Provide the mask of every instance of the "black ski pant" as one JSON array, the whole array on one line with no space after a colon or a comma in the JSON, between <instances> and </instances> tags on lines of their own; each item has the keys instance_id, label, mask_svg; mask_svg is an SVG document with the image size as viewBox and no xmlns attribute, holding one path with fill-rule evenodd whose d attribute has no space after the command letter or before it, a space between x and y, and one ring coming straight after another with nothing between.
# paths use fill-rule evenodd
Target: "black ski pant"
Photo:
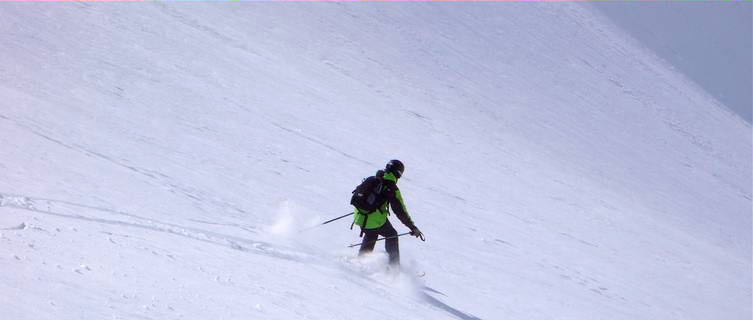
<instances>
[{"instance_id":1,"label":"black ski pant","mask_svg":"<svg viewBox=\"0 0 753 320\"><path fill-rule=\"evenodd\" d=\"M383 226L375 229L364 229L364 236L359 251L359 256L373 251L377 240L380 235L388 239L385 240L385 248L389 256L389 264L394 266L399 265L399 247L398 243L397 232L388 220Z\"/></svg>"}]
</instances>

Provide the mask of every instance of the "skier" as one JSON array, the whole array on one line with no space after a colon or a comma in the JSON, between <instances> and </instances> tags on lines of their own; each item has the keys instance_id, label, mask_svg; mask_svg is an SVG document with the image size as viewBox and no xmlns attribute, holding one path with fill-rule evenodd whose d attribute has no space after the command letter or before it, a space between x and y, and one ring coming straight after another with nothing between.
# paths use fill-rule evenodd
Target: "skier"
<instances>
[{"instance_id":1,"label":"skier","mask_svg":"<svg viewBox=\"0 0 753 320\"><path fill-rule=\"evenodd\" d=\"M408 213L399 189L396 184L404 172L404 164L398 160L390 160L386 165L385 169L377 171L376 176L368 178L363 185L370 180L377 181L379 187L374 196L376 200L376 209L372 211L367 211L354 206L354 224L360 226L363 239L359 251L359 256L372 252L376 241L380 235L386 238L385 243L385 248L389 256L389 263L391 267L399 267L399 250L397 232L388 220L389 206L401 222L411 230L410 235L425 240L422 232L416 227ZM360 186L353 193L359 191Z\"/></svg>"}]
</instances>

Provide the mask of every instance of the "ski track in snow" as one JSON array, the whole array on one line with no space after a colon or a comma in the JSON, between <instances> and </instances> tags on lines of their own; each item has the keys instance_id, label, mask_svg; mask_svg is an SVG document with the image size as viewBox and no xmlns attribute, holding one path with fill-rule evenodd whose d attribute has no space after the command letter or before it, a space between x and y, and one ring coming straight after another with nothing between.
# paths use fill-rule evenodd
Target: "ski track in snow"
<instances>
[{"instance_id":1,"label":"ski track in snow","mask_svg":"<svg viewBox=\"0 0 753 320\"><path fill-rule=\"evenodd\" d=\"M223 234L207 230L167 223L133 214L106 208L75 203L69 201L34 197L9 193L0 193L0 208L13 208L62 218L126 227L119 232L132 228L178 236L194 241L198 241L224 247L243 252L264 255L269 257L301 263L312 264L327 268L338 267L347 272L354 271L340 264L333 265L332 261L337 257L330 254L320 252L315 255L299 250L284 247L266 242ZM455 308L430 295L432 293L445 296L445 294L423 284L414 284L417 301L421 301L461 320L481 320L476 317ZM368 285L378 287L385 294L391 291L390 285L358 274L364 270L356 270L355 275L346 275L351 281L360 282L365 281ZM217 223L191 219L196 222L205 224L236 227L245 231L255 232L247 226L231 223ZM2 228L0 230L23 230L28 228L44 230L31 224L24 223L14 227ZM131 221L126 221L119 219L109 219L101 217L97 213L126 218ZM79 274L91 270L87 265L80 265L83 270L77 269L73 271ZM131 237L122 233L121 237ZM173 257L168 252L167 257ZM117 243L110 238L110 242Z\"/></svg>"},{"instance_id":2,"label":"ski track in snow","mask_svg":"<svg viewBox=\"0 0 753 320\"><path fill-rule=\"evenodd\" d=\"M10 207L54 216L133 228L138 228L158 232L166 233L231 248L236 250L250 252L288 260L300 262L305 261L312 262L312 256L285 248L280 248L269 243L217 233L211 231L162 222L154 219L109 209L73 203L67 201L39 198L1 193L0 198L0 207ZM127 221L103 218L92 215L82 215L81 211L88 211L92 213L99 212L107 213L111 216L115 215L128 218L133 221ZM79 213L64 213L65 211L77 212Z\"/></svg>"}]
</instances>

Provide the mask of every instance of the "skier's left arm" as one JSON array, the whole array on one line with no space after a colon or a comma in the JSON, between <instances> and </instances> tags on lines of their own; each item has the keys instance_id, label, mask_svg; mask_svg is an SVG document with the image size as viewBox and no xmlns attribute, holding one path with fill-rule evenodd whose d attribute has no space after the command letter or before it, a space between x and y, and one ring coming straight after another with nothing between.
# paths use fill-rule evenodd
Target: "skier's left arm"
<instances>
[{"instance_id":1,"label":"skier's left arm","mask_svg":"<svg viewBox=\"0 0 753 320\"><path fill-rule=\"evenodd\" d=\"M399 189L395 188L394 192L394 196L389 198L390 206L392 210L401 222L411 230L411 235L422 238L423 240L423 236L420 230L416 227L407 211L405 204Z\"/></svg>"}]
</instances>

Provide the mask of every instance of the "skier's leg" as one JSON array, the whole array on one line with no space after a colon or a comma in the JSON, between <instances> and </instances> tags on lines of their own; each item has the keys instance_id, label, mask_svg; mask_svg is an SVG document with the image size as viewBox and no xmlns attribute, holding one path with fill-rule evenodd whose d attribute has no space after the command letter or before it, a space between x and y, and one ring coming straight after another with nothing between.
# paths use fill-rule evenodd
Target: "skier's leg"
<instances>
[{"instance_id":1,"label":"skier's leg","mask_svg":"<svg viewBox=\"0 0 753 320\"><path fill-rule=\"evenodd\" d=\"M391 225L388 220L380 229L380 234L386 238L385 243L385 248L389 256L389 264L392 266L397 266L400 264L399 249L397 234L397 231Z\"/></svg>"},{"instance_id":2,"label":"skier's leg","mask_svg":"<svg viewBox=\"0 0 753 320\"><path fill-rule=\"evenodd\" d=\"M372 252L379 234L376 230L365 230L361 245L359 251L359 256Z\"/></svg>"}]
</instances>

